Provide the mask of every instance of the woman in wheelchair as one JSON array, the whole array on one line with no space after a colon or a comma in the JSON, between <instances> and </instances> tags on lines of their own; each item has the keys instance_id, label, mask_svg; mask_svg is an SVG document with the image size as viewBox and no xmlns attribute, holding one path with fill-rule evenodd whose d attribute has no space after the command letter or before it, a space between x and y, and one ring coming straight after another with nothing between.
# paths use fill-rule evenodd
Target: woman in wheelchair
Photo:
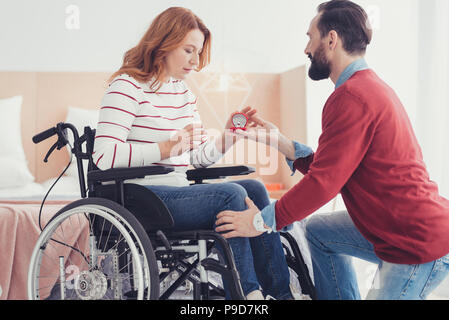
<instances>
[{"instance_id":1,"label":"woman in wheelchair","mask_svg":"<svg viewBox=\"0 0 449 320\"><path fill-rule=\"evenodd\" d=\"M255 180L243 180L227 183L189 185L186 175L187 167L191 164L196 168L207 167L217 162L235 142L227 138L232 125L229 119L221 138L215 139L206 136L196 105L197 99L183 81L192 70L199 71L210 62L211 34L201 20L188 9L174 7L166 10L156 17L138 45L126 52L122 67L112 75L109 86L102 100L94 147L93 159L98 168L103 169L160 165L173 167L174 171L168 174L133 180L154 192L165 204L173 216L175 231L185 231L195 229L215 229L216 214L224 210L243 211L254 203L260 210L269 204L269 197L264 185ZM277 299L291 299L290 278L286 260L278 233L265 233L258 237L229 239L244 294L249 299L263 299L264 295L270 295ZM257 112L249 107L241 110L251 117Z\"/></svg>"}]
</instances>

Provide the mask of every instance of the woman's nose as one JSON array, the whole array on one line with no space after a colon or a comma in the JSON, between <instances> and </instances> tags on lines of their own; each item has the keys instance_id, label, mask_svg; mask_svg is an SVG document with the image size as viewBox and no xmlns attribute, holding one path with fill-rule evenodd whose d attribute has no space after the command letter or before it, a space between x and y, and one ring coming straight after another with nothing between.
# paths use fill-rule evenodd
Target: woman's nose
<instances>
[{"instance_id":1,"label":"woman's nose","mask_svg":"<svg viewBox=\"0 0 449 320\"><path fill-rule=\"evenodd\" d=\"M193 66L197 66L199 63L199 56L198 54L194 54L191 59L190 62L192 65Z\"/></svg>"}]
</instances>

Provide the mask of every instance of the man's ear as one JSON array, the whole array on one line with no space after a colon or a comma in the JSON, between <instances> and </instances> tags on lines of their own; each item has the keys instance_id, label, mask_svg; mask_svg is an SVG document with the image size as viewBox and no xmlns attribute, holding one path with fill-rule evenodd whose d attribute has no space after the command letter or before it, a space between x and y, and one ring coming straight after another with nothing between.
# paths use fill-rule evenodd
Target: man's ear
<instances>
[{"instance_id":1,"label":"man's ear","mask_svg":"<svg viewBox=\"0 0 449 320\"><path fill-rule=\"evenodd\" d=\"M334 50L336 47L339 40L339 38L338 34L335 30L331 30L328 35L328 45L330 50Z\"/></svg>"}]
</instances>

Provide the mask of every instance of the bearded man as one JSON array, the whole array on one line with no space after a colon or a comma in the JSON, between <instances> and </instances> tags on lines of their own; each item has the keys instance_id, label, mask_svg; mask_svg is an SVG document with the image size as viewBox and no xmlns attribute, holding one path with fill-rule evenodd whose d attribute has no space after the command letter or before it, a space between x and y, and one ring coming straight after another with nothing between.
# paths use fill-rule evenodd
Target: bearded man
<instances>
[{"instance_id":1,"label":"bearded man","mask_svg":"<svg viewBox=\"0 0 449 320\"><path fill-rule=\"evenodd\" d=\"M346 0L333 0L321 4L307 32L310 39L305 50L312 62L309 71L310 78L317 81L330 78L335 85L335 89L323 108L321 133L318 149L314 152L308 147L278 133L278 150L284 154L293 171L299 170L305 177L280 199L260 211L248 201L248 210L242 212L224 211L218 215L216 231L224 233L225 238L259 236L262 232L281 231L293 223L306 218L306 236L311 251L315 287L318 299L361 299L351 257L360 258L378 264L376 279L368 293L367 299L425 299L443 280L449 272L449 201L440 196L437 185L430 180L417 139L405 110L395 92L369 68L364 58L367 47L371 41L372 33L366 12L357 4ZM347 211L310 215L340 193ZM259 141L273 141L260 136L268 131L251 128L238 134ZM254 115L252 120L258 123L260 128L271 130L276 129L274 125Z\"/></svg>"}]
</instances>

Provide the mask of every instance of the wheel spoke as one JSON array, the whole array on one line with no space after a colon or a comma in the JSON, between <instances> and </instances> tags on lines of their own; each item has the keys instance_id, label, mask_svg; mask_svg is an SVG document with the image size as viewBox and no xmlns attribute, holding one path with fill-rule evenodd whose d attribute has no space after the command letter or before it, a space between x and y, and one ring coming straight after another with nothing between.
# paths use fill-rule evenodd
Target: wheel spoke
<instances>
[{"instance_id":1,"label":"wheel spoke","mask_svg":"<svg viewBox=\"0 0 449 320\"><path fill-rule=\"evenodd\" d=\"M128 288L131 284L139 293L139 297L143 297L145 286L156 281L159 286L158 277L150 280L149 264L146 258L148 250L154 255L151 246L147 235L136 231L135 222L130 218L129 213L117 212L108 207L94 204L90 206L82 206L83 202L79 199L80 205L61 211L44 229L33 253L31 264L33 272L29 274L30 297L58 299L58 294L64 294L66 299L111 299L123 297L123 293L117 288ZM64 291L60 291L60 281L59 263L60 257L64 257L64 264L61 275L65 278ZM146 250L142 245L142 238L150 245ZM89 239L93 236L95 241L94 245L89 246ZM95 256L95 261L89 261L87 257ZM149 298L150 290L148 290L148 296L143 298ZM153 265L157 265L154 257ZM128 215L124 218L122 214Z\"/></svg>"}]
</instances>

